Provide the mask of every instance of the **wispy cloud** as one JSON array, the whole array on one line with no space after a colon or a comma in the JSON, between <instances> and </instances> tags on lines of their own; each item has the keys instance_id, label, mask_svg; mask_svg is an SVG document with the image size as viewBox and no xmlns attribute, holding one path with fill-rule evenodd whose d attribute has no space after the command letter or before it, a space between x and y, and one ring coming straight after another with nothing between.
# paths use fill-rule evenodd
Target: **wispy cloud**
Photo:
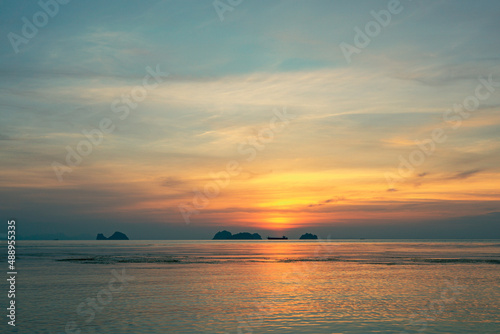
<instances>
[{"instance_id":1,"label":"wispy cloud","mask_svg":"<svg viewBox=\"0 0 500 334\"><path fill-rule=\"evenodd\" d=\"M449 177L448 179L453 180L457 180L466 179L473 176L483 171L480 169L471 169L473 170L469 170L462 172L460 172L454 175Z\"/></svg>"},{"instance_id":2,"label":"wispy cloud","mask_svg":"<svg viewBox=\"0 0 500 334\"><path fill-rule=\"evenodd\" d=\"M316 207L326 205L332 203L337 203L345 200L345 197L334 197L336 198L332 198L322 201L321 201L317 203L308 205L308 207Z\"/></svg>"},{"instance_id":3,"label":"wispy cloud","mask_svg":"<svg viewBox=\"0 0 500 334\"><path fill-rule=\"evenodd\" d=\"M171 188L175 188L182 185L186 184L186 181L176 177L171 176L163 179L160 184L162 185L160 186Z\"/></svg>"}]
</instances>

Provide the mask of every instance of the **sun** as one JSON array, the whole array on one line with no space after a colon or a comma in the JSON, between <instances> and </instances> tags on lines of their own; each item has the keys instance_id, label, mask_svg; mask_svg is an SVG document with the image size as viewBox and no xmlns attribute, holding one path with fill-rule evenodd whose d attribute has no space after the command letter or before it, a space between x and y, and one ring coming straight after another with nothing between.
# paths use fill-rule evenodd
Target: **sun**
<instances>
[{"instance_id":1,"label":"sun","mask_svg":"<svg viewBox=\"0 0 500 334\"><path fill-rule=\"evenodd\" d=\"M279 232L287 230L291 228L297 227L302 225L300 217L296 217L276 212L267 212L265 213L251 214L235 219L233 217L232 221L237 221L238 225L249 226L249 224L262 229L276 231L274 232Z\"/></svg>"},{"instance_id":2,"label":"sun","mask_svg":"<svg viewBox=\"0 0 500 334\"><path fill-rule=\"evenodd\" d=\"M288 217L280 216L276 216L278 217L273 217L265 218L264 220L266 224L266 228L267 227L274 230L281 230L285 229L289 227L291 223L291 219Z\"/></svg>"}]
</instances>

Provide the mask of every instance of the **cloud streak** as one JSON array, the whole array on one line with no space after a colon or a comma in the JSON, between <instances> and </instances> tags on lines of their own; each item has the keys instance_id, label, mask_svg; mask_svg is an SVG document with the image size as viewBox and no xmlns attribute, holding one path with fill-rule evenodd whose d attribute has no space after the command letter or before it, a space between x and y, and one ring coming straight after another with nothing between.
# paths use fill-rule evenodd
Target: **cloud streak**
<instances>
[{"instance_id":1,"label":"cloud streak","mask_svg":"<svg viewBox=\"0 0 500 334\"><path fill-rule=\"evenodd\" d=\"M451 180L461 180L469 178L476 175L483 171L480 169L471 169L473 170L469 170L462 172L460 172L448 178Z\"/></svg>"}]
</instances>

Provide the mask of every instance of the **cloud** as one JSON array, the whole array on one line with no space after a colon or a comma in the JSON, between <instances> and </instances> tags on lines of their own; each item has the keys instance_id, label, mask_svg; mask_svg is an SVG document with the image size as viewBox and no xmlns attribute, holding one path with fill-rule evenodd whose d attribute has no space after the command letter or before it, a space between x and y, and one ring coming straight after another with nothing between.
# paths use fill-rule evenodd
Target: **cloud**
<instances>
[{"instance_id":1,"label":"cloud","mask_svg":"<svg viewBox=\"0 0 500 334\"><path fill-rule=\"evenodd\" d=\"M486 78L493 72L497 74L500 68L496 65L496 61L478 61L474 62L449 65L426 66L408 71L402 71L395 75L396 78L403 80L412 80L425 85L434 86L442 86L464 81L476 81L480 77Z\"/></svg>"},{"instance_id":2,"label":"cloud","mask_svg":"<svg viewBox=\"0 0 500 334\"><path fill-rule=\"evenodd\" d=\"M170 176L163 179L160 184L164 187L174 188L180 185L182 185L186 183L187 182L179 178Z\"/></svg>"},{"instance_id":3,"label":"cloud","mask_svg":"<svg viewBox=\"0 0 500 334\"><path fill-rule=\"evenodd\" d=\"M473 169L471 170L470 170L458 173L453 176L452 176L447 179L454 180L466 179L482 171L481 169Z\"/></svg>"},{"instance_id":4,"label":"cloud","mask_svg":"<svg viewBox=\"0 0 500 334\"><path fill-rule=\"evenodd\" d=\"M309 207L313 207L322 206L331 203L337 203L340 201L342 201L346 199L343 197L335 197L337 198L332 198L322 201L319 202L315 204L311 204L307 206Z\"/></svg>"}]
</instances>

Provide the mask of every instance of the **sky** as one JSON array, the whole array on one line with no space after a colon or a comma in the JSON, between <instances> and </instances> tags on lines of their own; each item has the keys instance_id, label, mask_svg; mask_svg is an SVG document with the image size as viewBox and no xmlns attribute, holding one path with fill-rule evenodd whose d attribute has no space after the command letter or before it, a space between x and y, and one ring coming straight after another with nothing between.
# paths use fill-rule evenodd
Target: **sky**
<instances>
[{"instance_id":1,"label":"sky","mask_svg":"<svg viewBox=\"0 0 500 334\"><path fill-rule=\"evenodd\" d=\"M0 218L16 219L19 238L94 238L97 233L111 234L118 229L133 239L208 239L222 229L295 237L309 231L325 238L500 238L500 3L496 1L318 1L238 0L136 1L0 1Z\"/></svg>"}]
</instances>

